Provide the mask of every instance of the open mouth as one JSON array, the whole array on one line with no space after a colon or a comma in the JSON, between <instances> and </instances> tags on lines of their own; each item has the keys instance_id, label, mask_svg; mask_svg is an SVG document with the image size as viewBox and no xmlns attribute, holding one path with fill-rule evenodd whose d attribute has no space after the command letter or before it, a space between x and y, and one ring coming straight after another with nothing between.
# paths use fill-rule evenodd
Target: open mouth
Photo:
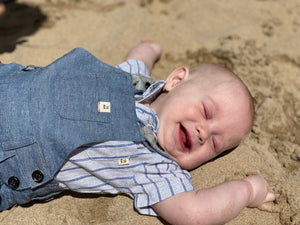
<instances>
[{"instance_id":1,"label":"open mouth","mask_svg":"<svg viewBox=\"0 0 300 225\"><path fill-rule=\"evenodd\" d=\"M192 146L192 145L189 133L188 132L182 124L180 124L179 131L179 136L180 144L183 150L183 151L188 152L189 152Z\"/></svg>"}]
</instances>

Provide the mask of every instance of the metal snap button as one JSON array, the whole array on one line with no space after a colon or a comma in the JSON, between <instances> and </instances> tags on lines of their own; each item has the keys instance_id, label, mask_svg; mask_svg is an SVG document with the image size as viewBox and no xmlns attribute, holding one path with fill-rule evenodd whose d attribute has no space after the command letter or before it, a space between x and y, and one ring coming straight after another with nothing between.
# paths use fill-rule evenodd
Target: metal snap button
<instances>
[{"instance_id":1,"label":"metal snap button","mask_svg":"<svg viewBox=\"0 0 300 225\"><path fill-rule=\"evenodd\" d=\"M9 178L8 181L8 185L13 189L17 189L19 187L20 183L19 179L17 177L13 176Z\"/></svg>"},{"instance_id":2,"label":"metal snap button","mask_svg":"<svg viewBox=\"0 0 300 225\"><path fill-rule=\"evenodd\" d=\"M32 174L32 178L34 182L35 181L37 183L39 183L43 181L44 177L43 173L39 170L35 170Z\"/></svg>"},{"instance_id":3,"label":"metal snap button","mask_svg":"<svg viewBox=\"0 0 300 225\"><path fill-rule=\"evenodd\" d=\"M145 89L148 89L151 85L151 83L150 82L146 82L144 85Z\"/></svg>"}]
</instances>

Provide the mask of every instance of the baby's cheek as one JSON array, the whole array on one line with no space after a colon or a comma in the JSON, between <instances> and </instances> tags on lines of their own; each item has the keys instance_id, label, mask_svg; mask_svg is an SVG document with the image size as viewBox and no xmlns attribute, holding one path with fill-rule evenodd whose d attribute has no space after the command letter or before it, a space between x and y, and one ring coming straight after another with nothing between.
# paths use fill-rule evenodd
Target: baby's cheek
<instances>
[{"instance_id":1,"label":"baby's cheek","mask_svg":"<svg viewBox=\"0 0 300 225\"><path fill-rule=\"evenodd\" d=\"M200 149L200 153L198 157L199 158L199 162L201 162L201 164L202 164L216 157L217 155L217 154L213 152L210 148L206 148L206 149L202 151Z\"/></svg>"},{"instance_id":2,"label":"baby's cheek","mask_svg":"<svg viewBox=\"0 0 300 225\"><path fill-rule=\"evenodd\" d=\"M194 169L198 167L204 163L215 157L215 156L210 153L209 151L205 151L200 149L198 153L196 154L191 154L189 155L189 159L185 162L188 166L189 168L187 169Z\"/></svg>"}]
</instances>

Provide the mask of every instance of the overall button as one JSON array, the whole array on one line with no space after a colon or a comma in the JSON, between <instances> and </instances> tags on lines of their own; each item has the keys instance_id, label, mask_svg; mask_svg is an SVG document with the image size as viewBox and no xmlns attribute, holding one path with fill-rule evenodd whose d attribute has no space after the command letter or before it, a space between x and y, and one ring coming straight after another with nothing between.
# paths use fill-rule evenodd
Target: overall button
<instances>
[{"instance_id":1,"label":"overall button","mask_svg":"<svg viewBox=\"0 0 300 225\"><path fill-rule=\"evenodd\" d=\"M148 89L151 85L151 83L150 82L146 82L144 85L145 89Z\"/></svg>"},{"instance_id":2,"label":"overall button","mask_svg":"<svg viewBox=\"0 0 300 225\"><path fill-rule=\"evenodd\" d=\"M9 178L8 181L8 185L13 189L17 189L19 187L20 183L19 179L17 177L13 176Z\"/></svg>"},{"instance_id":3,"label":"overall button","mask_svg":"<svg viewBox=\"0 0 300 225\"><path fill-rule=\"evenodd\" d=\"M43 181L44 177L43 173L39 170L35 170L32 174L32 178L34 182L35 181L37 183L41 183Z\"/></svg>"}]
</instances>

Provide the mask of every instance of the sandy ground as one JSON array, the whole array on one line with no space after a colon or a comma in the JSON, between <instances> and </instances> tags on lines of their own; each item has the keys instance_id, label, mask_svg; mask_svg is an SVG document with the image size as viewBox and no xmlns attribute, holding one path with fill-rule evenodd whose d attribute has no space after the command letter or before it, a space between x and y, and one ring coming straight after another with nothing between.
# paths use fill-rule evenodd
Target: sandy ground
<instances>
[{"instance_id":1,"label":"sandy ground","mask_svg":"<svg viewBox=\"0 0 300 225\"><path fill-rule=\"evenodd\" d=\"M260 172L268 180L271 190L280 195L273 205L280 209L279 213L270 213L248 208L242 211L240 215L228 224L233 225L258 225L300 224L300 70L300 55L299 51L300 31L300 2L296 0L254 0L250 1L232 0L223 1L213 0L100 0L20 0L9 5L7 14L0 19L0 59L3 63L16 62L25 65L33 64L44 66L76 47L84 47L105 62L115 65L122 61L127 51L142 39L158 40L164 47L164 55L153 70L153 78L164 79L176 66L185 65L191 66L204 62L215 62L229 67L243 79L254 96L257 114L255 124L249 137L233 152L192 171L193 181L197 189L209 187L227 180L244 177L249 172ZM165 223L154 217L142 216L133 210L133 201L125 196L109 197L86 195L78 195L70 193L53 200L23 207L18 206L0 214L0 224L161 224Z\"/></svg>"}]
</instances>

